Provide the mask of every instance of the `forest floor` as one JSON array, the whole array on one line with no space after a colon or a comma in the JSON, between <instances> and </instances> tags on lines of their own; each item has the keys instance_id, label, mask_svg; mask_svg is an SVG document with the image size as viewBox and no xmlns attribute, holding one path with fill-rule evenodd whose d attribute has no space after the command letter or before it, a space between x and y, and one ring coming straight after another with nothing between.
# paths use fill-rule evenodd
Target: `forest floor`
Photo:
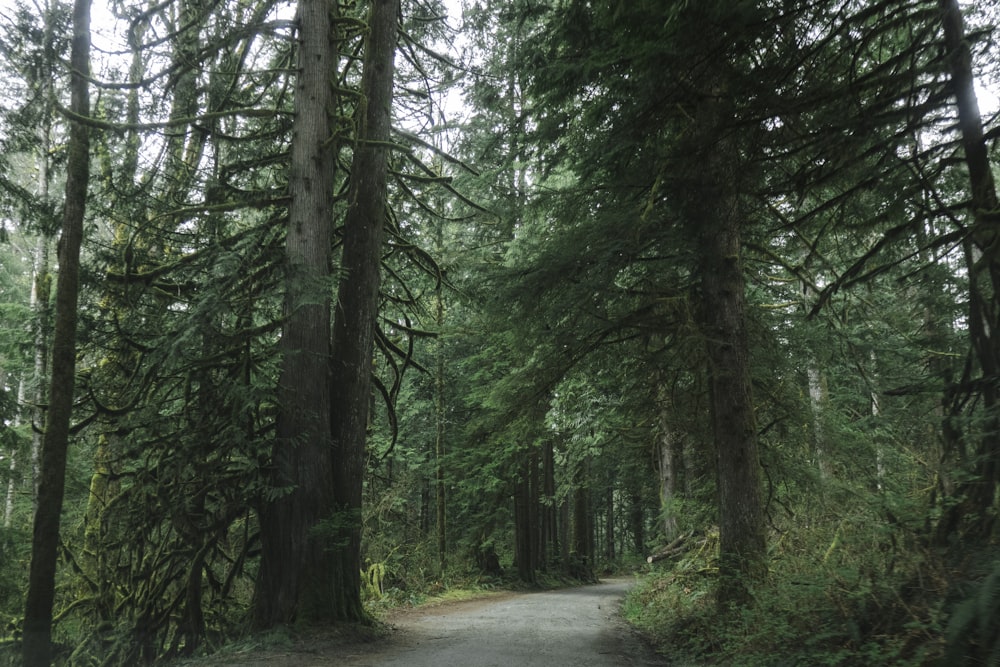
<instances>
[{"instance_id":1,"label":"forest floor","mask_svg":"<svg viewBox=\"0 0 1000 667\"><path fill-rule=\"evenodd\" d=\"M396 610L385 619L390 630L368 641L358 641L333 632L318 632L291 640L281 646L233 648L206 659L183 663L199 667L319 667L333 665L352 665L360 667L446 667L450 666L477 667L502 666L571 667L653 666L670 664L658 655L619 617L620 602L633 579L609 579L595 585L541 592L492 594L486 598Z\"/></svg>"}]
</instances>

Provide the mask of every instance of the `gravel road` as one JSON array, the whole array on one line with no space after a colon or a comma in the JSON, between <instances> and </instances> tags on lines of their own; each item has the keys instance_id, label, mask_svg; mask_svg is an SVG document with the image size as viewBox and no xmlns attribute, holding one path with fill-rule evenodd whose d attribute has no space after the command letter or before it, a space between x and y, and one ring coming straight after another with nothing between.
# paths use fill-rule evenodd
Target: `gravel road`
<instances>
[{"instance_id":1,"label":"gravel road","mask_svg":"<svg viewBox=\"0 0 1000 667\"><path fill-rule=\"evenodd\" d=\"M409 667L604 667L628 665L668 665L629 630L618 614L620 602L633 580L616 579L595 585L556 591L512 595L499 599L453 604L401 616L393 622L401 629L394 641L380 648L370 645L362 652L348 656L341 664L376 667L404 666Z\"/></svg>"}]
</instances>

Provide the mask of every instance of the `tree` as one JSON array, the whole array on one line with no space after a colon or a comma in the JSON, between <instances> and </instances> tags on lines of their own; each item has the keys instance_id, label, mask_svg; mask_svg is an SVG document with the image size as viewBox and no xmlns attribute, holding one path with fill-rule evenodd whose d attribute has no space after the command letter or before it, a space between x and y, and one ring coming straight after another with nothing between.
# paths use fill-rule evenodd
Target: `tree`
<instances>
[{"instance_id":1,"label":"tree","mask_svg":"<svg viewBox=\"0 0 1000 667\"><path fill-rule=\"evenodd\" d=\"M71 120L62 232L59 249L59 273L56 288L52 372L45 432L42 447L42 464L38 504L33 529L32 556L25 610L23 660L28 667L49 665L51 660L51 631L56 565L60 540L60 522L65 484L66 462L75 387L77 308L80 270L79 263L89 176L89 130L83 122ZM70 62L71 111L80 119L89 116L90 0L76 0L73 13L73 37Z\"/></svg>"},{"instance_id":2,"label":"tree","mask_svg":"<svg viewBox=\"0 0 1000 667\"><path fill-rule=\"evenodd\" d=\"M332 603L340 593L329 560L329 537L316 532L322 521L330 519L334 510L334 462L331 449L331 398L327 371L331 335L329 287L333 199L334 152L327 146L332 136L330 113L334 103L330 77L337 65L330 5L323 0L301 0L298 7L300 45L289 181L290 204L285 246L286 268L283 328L281 342L282 365L278 383L279 412L272 460L275 495L261 510L261 565L255 604L255 620L259 627L269 627L294 620L315 620L336 618Z\"/></svg>"},{"instance_id":3,"label":"tree","mask_svg":"<svg viewBox=\"0 0 1000 667\"><path fill-rule=\"evenodd\" d=\"M1000 261L994 248L1000 239L1000 207L975 90L971 51L966 36L961 8L957 0L940 0L941 18L950 79L950 92L954 95L965 167L968 173L970 222L963 242L965 265L968 275L968 320L971 364L967 365L959 387L952 389L959 394L971 393L968 385L975 384L973 392L981 396L984 422L975 435L965 435L968 440L978 436L978 442L950 443L971 450L970 479L961 483L954 493L958 501L946 510L938 527L938 540L945 545L960 535L964 543L987 540L993 535L997 488L1000 484L1000 394L992 379L1000 375L1000 341L996 337L1000 321ZM981 381L974 379L974 368L978 369Z\"/></svg>"},{"instance_id":4,"label":"tree","mask_svg":"<svg viewBox=\"0 0 1000 667\"><path fill-rule=\"evenodd\" d=\"M363 617L360 596L361 542L360 517L367 434L371 399L371 367L380 302L381 260L385 225L389 211L387 204L388 157L391 129L394 70L393 63L396 47L400 0L373 0L370 8L361 89L361 123L350 176L341 265L342 275L337 296L330 367L331 424L335 473L337 511L341 517L338 538L340 544L334 564L338 583L335 600L337 619L359 620Z\"/></svg>"},{"instance_id":5,"label":"tree","mask_svg":"<svg viewBox=\"0 0 1000 667\"><path fill-rule=\"evenodd\" d=\"M560 323L560 331L581 341L575 352L583 357L615 336L644 335L657 326L676 324L660 303L691 291L705 346L704 371L708 376L722 533L720 600L745 599L741 582L762 573L765 542L747 336L741 238L752 221L745 213L750 174L741 166L751 164L756 146L736 136L746 124L734 85L737 69L749 56L738 46L751 41L756 22L746 23L745 7L712 5L654 7L648 3L595 13L580 3L571 3L549 12L523 62L528 62L537 142L551 147L540 150L548 187L560 197L550 211L562 223L546 229L552 240L529 260L530 280L521 280L520 301L548 292L547 283L574 286L546 305L545 321ZM664 92L655 81L666 68L691 85ZM567 247L586 238L586 248L574 257Z\"/></svg>"},{"instance_id":6,"label":"tree","mask_svg":"<svg viewBox=\"0 0 1000 667\"><path fill-rule=\"evenodd\" d=\"M53 174L54 79L57 75L57 61L67 44L60 28L67 18L66 9L46 3L40 17L35 17L22 5L18 5L2 47L12 78L23 80L22 105L10 113L7 150L29 149L36 168L33 192L27 184L4 179L9 204L23 215L23 229L33 238L31 287L29 305L32 313L28 319L33 337L33 371L19 378L19 405L25 406L20 417L40 426L44 421L43 405L47 386L51 324L51 250L59 221L50 197ZM30 454L19 463L32 487L32 507L37 503L42 429L32 428ZM14 469L18 464L13 454L10 462L12 475L8 488L8 499L12 502L15 489ZM5 523L11 520L11 514L5 511Z\"/></svg>"}]
</instances>

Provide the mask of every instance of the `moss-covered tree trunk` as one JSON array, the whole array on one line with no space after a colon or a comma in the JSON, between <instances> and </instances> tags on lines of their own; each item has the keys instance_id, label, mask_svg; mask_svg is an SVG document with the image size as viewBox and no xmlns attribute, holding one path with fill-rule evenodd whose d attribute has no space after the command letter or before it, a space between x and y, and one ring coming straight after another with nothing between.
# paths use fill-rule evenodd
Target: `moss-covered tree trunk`
<instances>
[{"instance_id":1,"label":"moss-covered tree trunk","mask_svg":"<svg viewBox=\"0 0 1000 667\"><path fill-rule=\"evenodd\" d=\"M89 177L89 131L83 123L71 121L61 238L59 244L59 270L55 300L55 324L52 351L52 372L42 449L38 499L33 529L32 554L25 608L23 643L23 660L26 667L48 666L52 658L52 615L55 592L55 579L71 419L75 384L77 312L79 285L79 263ZM81 118L89 115L90 0L76 0L73 11L73 35L70 64L71 110Z\"/></svg>"},{"instance_id":2,"label":"moss-covered tree trunk","mask_svg":"<svg viewBox=\"0 0 1000 667\"><path fill-rule=\"evenodd\" d=\"M339 533L332 566L337 580L335 604L337 618L344 620L359 620L363 618L360 596L360 577L361 507L366 438L371 400L371 374L381 281L381 257L387 206L387 182L395 51L400 0L373 0L370 4L369 29L365 45L359 139L351 169L347 214L345 219L341 279L336 303L330 376L333 445Z\"/></svg>"},{"instance_id":3,"label":"moss-covered tree trunk","mask_svg":"<svg viewBox=\"0 0 1000 667\"><path fill-rule=\"evenodd\" d=\"M329 1L323 0L300 0L298 10L299 34L299 70L295 93L295 111L289 181L290 200L285 253L286 268L285 319L280 346L282 358L278 389L279 411L272 463L274 498L261 509L261 562L255 601L255 621L258 627L270 627L295 620L317 620L334 618L335 583L326 542L317 526L333 514L333 466L331 457L330 400L327 379L331 325L329 289L333 192L333 152L327 144L331 134L329 115L332 105L331 75L335 64Z\"/></svg>"},{"instance_id":4,"label":"moss-covered tree trunk","mask_svg":"<svg viewBox=\"0 0 1000 667\"><path fill-rule=\"evenodd\" d=\"M661 524L664 536L669 543L678 535L678 470L680 466L680 436L671 424L672 414L672 399L670 391L665 382L658 374L657 381L657 416L658 420L657 455Z\"/></svg>"},{"instance_id":5,"label":"moss-covered tree trunk","mask_svg":"<svg viewBox=\"0 0 1000 667\"><path fill-rule=\"evenodd\" d=\"M749 585L762 576L766 568L766 540L756 424L752 392L744 278L742 262L742 227L745 223L741 203L741 151L735 140L725 73L711 71L703 84L704 96L697 109L692 136L695 163L687 207L688 221L698 240L700 292L700 321L706 349L709 403L715 449L720 538L719 601L722 606L749 601Z\"/></svg>"},{"instance_id":6,"label":"moss-covered tree trunk","mask_svg":"<svg viewBox=\"0 0 1000 667\"><path fill-rule=\"evenodd\" d=\"M741 260L740 221L733 197L708 197L705 203L708 213L703 220L701 246L702 325L707 349L711 419L715 445L720 534L719 603L745 603L748 599L748 585L761 576L765 568L766 544L756 426L753 409L749 354L746 325L746 305Z\"/></svg>"}]
</instances>

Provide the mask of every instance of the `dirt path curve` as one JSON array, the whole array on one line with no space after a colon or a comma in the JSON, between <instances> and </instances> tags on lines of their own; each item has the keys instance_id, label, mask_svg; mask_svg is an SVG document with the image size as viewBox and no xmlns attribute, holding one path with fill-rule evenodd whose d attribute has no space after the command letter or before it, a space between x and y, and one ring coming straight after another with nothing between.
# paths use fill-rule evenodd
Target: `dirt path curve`
<instances>
[{"instance_id":1,"label":"dirt path curve","mask_svg":"<svg viewBox=\"0 0 1000 667\"><path fill-rule=\"evenodd\" d=\"M596 585L555 591L523 594L450 605L401 615L392 621L401 629L399 635L383 647L368 645L355 654L342 656L338 664L372 667L560 667L600 667L668 664L631 632L619 615L620 601L633 581L629 579L612 579Z\"/></svg>"}]
</instances>

